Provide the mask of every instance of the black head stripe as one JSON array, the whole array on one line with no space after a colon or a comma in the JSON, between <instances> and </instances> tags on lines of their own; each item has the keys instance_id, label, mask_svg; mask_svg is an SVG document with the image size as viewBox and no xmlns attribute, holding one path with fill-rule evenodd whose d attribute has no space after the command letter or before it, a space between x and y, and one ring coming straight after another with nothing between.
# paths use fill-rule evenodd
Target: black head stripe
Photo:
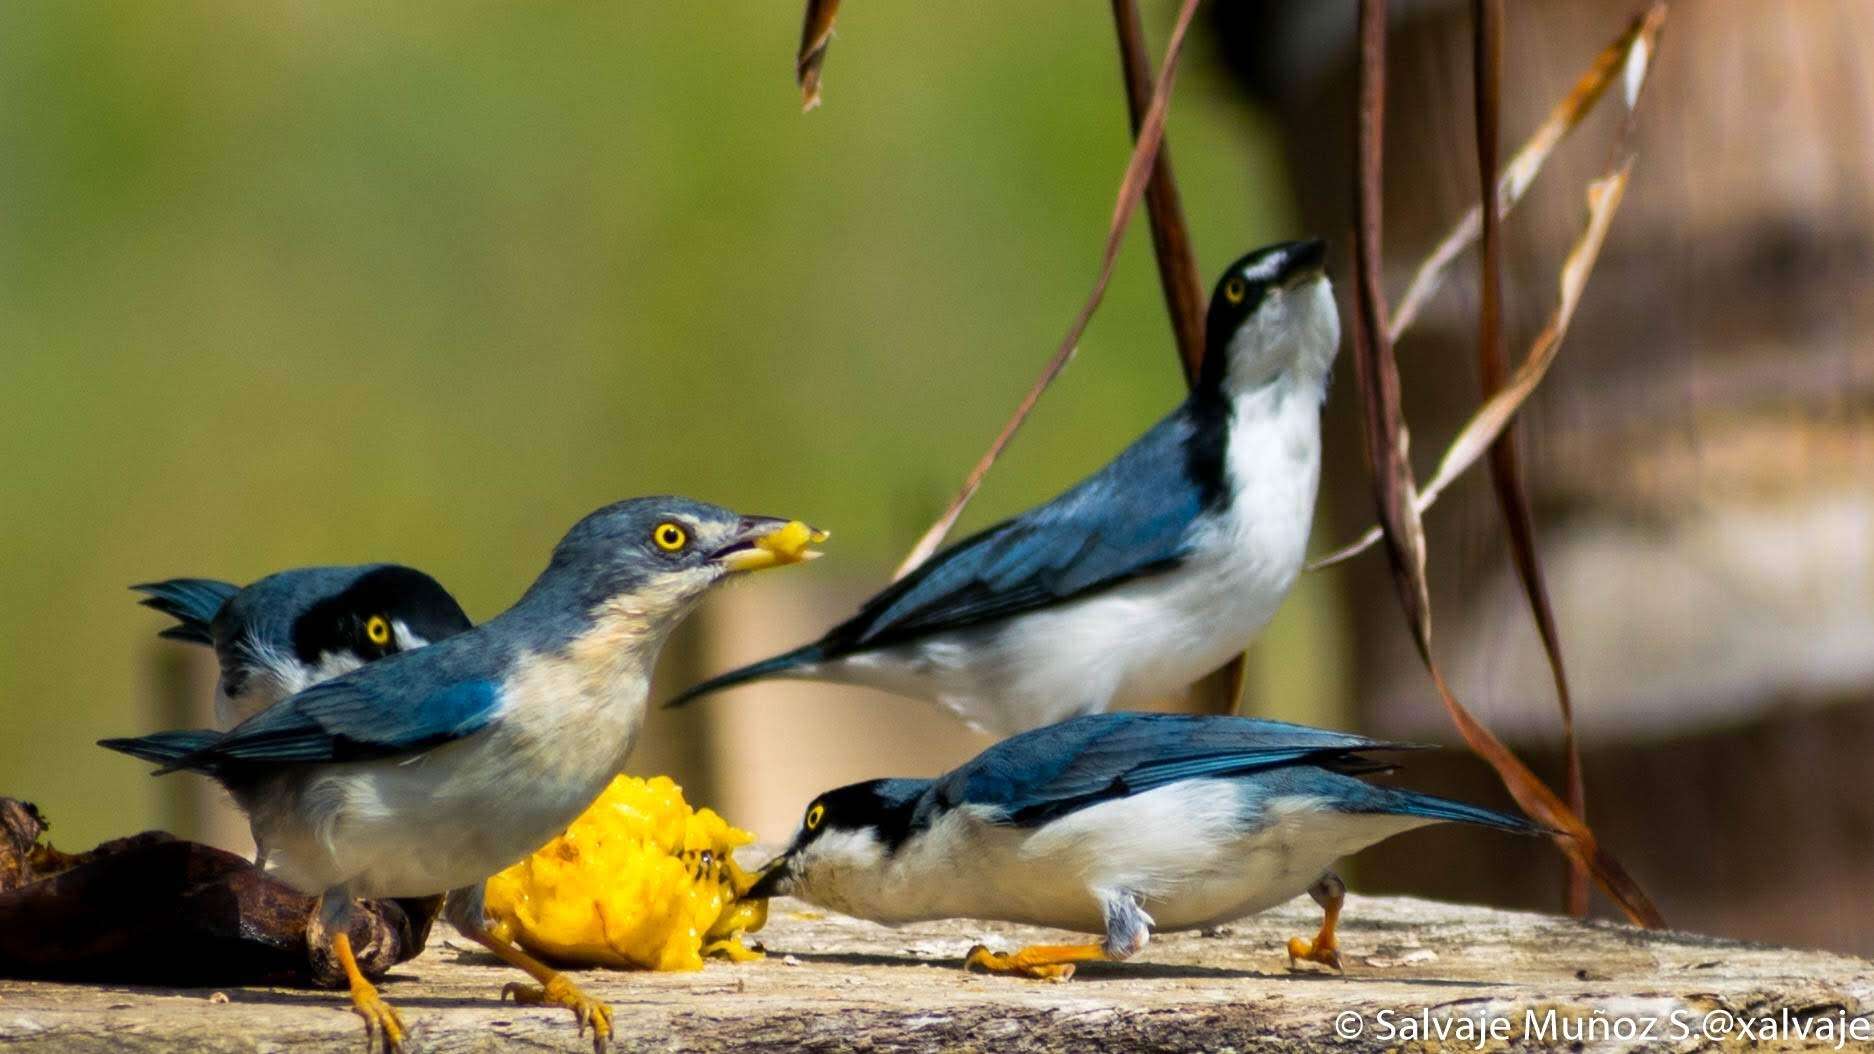
<instances>
[{"instance_id":1,"label":"black head stripe","mask_svg":"<svg viewBox=\"0 0 1874 1054\"><path fill-rule=\"evenodd\" d=\"M853 784L830 791L815 799L815 803L826 809L822 819L811 832L803 830L800 839L801 845L810 842L829 830L872 830L888 852L894 852L912 832L916 801L929 782L924 780L882 779Z\"/></svg>"},{"instance_id":2,"label":"black head stripe","mask_svg":"<svg viewBox=\"0 0 1874 1054\"><path fill-rule=\"evenodd\" d=\"M315 664L323 654L349 651L366 658L374 658L396 648L395 640L387 649L370 643L365 628L374 615L405 624L411 632L432 643L472 627L470 621L452 597L435 580L422 572L400 565L387 565L365 572L342 591L314 602L293 624L292 637L295 655L302 663Z\"/></svg>"}]
</instances>

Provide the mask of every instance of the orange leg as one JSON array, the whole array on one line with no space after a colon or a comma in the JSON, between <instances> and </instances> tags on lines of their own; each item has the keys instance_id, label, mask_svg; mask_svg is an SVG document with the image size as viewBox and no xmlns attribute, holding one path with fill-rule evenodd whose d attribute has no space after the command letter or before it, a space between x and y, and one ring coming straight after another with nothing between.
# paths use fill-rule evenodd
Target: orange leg
<instances>
[{"instance_id":1,"label":"orange leg","mask_svg":"<svg viewBox=\"0 0 1874 1054\"><path fill-rule=\"evenodd\" d=\"M1056 946L1031 946L1012 953L996 953L981 945L971 947L964 964L964 969L981 968L990 973L1011 974L1035 979L1066 980L1072 977L1077 963L1108 960L1112 958L1101 944Z\"/></svg>"},{"instance_id":2,"label":"orange leg","mask_svg":"<svg viewBox=\"0 0 1874 1054\"><path fill-rule=\"evenodd\" d=\"M512 995L518 1005L548 1005L562 1007L573 1011L582 1036L588 1024L593 1028L594 1052L602 1052L612 1035L612 1012L606 1004L585 994L563 973L531 957L517 947L483 928L479 927L463 932L509 964L526 972L540 984L530 986L513 981L502 988L502 998Z\"/></svg>"},{"instance_id":3,"label":"orange leg","mask_svg":"<svg viewBox=\"0 0 1874 1054\"><path fill-rule=\"evenodd\" d=\"M373 985L365 978L357 964L347 933L340 930L332 939L332 948L347 977L354 1009L365 1019L368 1048L374 1031L382 1031L387 1052L400 1051L405 1029L395 1010L382 1001Z\"/></svg>"},{"instance_id":4,"label":"orange leg","mask_svg":"<svg viewBox=\"0 0 1874 1054\"><path fill-rule=\"evenodd\" d=\"M1339 971L1342 967L1335 931L1345 896L1345 885L1337 875L1329 871L1309 889L1310 894L1324 910L1324 918L1321 928L1312 942L1299 938L1291 938L1286 946L1291 966L1302 961L1318 963Z\"/></svg>"}]
</instances>

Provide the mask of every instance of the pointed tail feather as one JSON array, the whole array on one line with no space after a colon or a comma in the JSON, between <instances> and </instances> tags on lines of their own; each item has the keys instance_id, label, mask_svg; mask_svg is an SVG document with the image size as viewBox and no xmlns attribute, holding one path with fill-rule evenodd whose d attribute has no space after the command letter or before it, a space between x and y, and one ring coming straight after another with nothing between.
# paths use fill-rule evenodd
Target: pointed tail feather
<instances>
[{"instance_id":1,"label":"pointed tail feather","mask_svg":"<svg viewBox=\"0 0 1874 1054\"><path fill-rule=\"evenodd\" d=\"M788 673L820 661L824 658L824 649L818 644L809 644L780 655L742 667L704 681L685 690L664 704L666 708L680 707L700 697L737 685Z\"/></svg>"},{"instance_id":2,"label":"pointed tail feather","mask_svg":"<svg viewBox=\"0 0 1874 1054\"><path fill-rule=\"evenodd\" d=\"M131 590L147 594L140 604L176 618L178 624L160 631L159 637L213 646L211 622L220 609L241 587L217 580L190 578L178 578L159 582L132 585Z\"/></svg>"},{"instance_id":3,"label":"pointed tail feather","mask_svg":"<svg viewBox=\"0 0 1874 1054\"><path fill-rule=\"evenodd\" d=\"M155 774L160 775L177 769L179 762L200 752L220 738L221 733L211 730L174 730L154 733L143 737L99 740L99 746L163 766Z\"/></svg>"},{"instance_id":4,"label":"pointed tail feather","mask_svg":"<svg viewBox=\"0 0 1874 1054\"><path fill-rule=\"evenodd\" d=\"M1374 788L1385 790L1384 811L1402 815L1422 817L1433 820L1471 824L1518 834L1537 835L1554 833L1546 827L1522 817L1458 801L1398 788Z\"/></svg>"}]
</instances>

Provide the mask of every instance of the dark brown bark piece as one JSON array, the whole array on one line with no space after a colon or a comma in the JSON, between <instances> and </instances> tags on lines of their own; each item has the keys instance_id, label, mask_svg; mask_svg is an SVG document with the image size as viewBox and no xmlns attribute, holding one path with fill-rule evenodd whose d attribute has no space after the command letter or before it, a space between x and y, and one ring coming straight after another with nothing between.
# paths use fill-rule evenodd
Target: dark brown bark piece
<instances>
[{"instance_id":1,"label":"dark brown bark piece","mask_svg":"<svg viewBox=\"0 0 1874 1054\"><path fill-rule=\"evenodd\" d=\"M335 985L340 977L325 940L310 948L306 937L317 901L269 877L243 857L155 831L105 843L88 852L69 856L35 842L47 825L29 805L0 797L0 977L187 986L234 984ZM363 901L349 931L361 968L373 978L422 952L440 897L411 901Z\"/></svg>"}]
</instances>

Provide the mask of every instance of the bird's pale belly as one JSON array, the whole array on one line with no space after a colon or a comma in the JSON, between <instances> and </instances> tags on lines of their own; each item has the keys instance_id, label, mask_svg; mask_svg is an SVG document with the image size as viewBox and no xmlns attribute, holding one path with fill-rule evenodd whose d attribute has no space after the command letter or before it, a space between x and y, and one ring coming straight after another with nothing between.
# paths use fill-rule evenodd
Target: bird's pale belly
<instances>
[{"instance_id":1,"label":"bird's pale belly","mask_svg":"<svg viewBox=\"0 0 1874 1054\"><path fill-rule=\"evenodd\" d=\"M966 917L1022 923L1088 933L1104 933L1103 895L1133 896L1159 931L1199 928L1251 915L1298 896L1344 853L1366 844L1395 829L1397 820L1319 813L1303 805L1307 823L1247 824L1238 786L1222 780L1189 782L1094 806L1034 830L975 823L960 815L933 830L925 861L907 860L894 881L860 903L828 906L884 921ZM934 883L929 876L954 868L957 861L967 862L967 871Z\"/></svg>"},{"instance_id":2,"label":"bird's pale belly","mask_svg":"<svg viewBox=\"0 0 1874 1054\"><path fill-rule=\"evenodd\" d=\"M587 725L582 736L538 736L539 729L506 724L413 758L330 767L299 791L300 808L255 821L269 852L269 868L285 881L311 893L344 883L355 896L424 896L476 883L521 859L561 832L594 800L620 768L634 738L642 706L626 725Z\"/></svg>"},{"instance_id":3,"label":"bird's pale belly","mask_svg":"<svg viewBox=\"0 0 1874 1054\"><path fill-rule=\"evenodd\" d=\"M1266 577L1245 573L1220 574L1181 569L1126 585L1026 620L1007 633L1008 675L1002 684L1016 688L1005 697L1028 714L1017 732L1086 712L1138 706L1172 697L1243 650L1272 617L1293 578L1294 568L1270 568Z\"/></svg>"}]
</instances>

